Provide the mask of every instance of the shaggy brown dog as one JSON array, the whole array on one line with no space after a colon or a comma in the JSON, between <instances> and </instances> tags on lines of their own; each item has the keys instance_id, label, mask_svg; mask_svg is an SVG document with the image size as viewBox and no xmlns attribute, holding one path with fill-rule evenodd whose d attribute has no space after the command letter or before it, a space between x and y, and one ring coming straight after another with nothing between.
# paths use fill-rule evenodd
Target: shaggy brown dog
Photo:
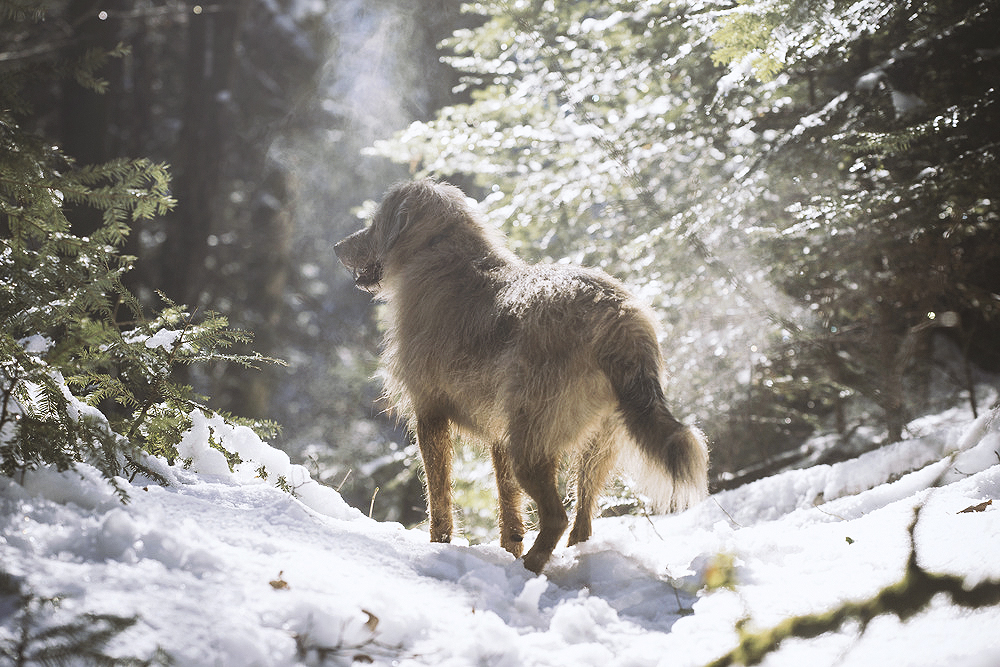
<instances>
[{"instance_id":1,"label":"shaggy brown dog","mask_svg":"<svg viewBox=\"0 0 1000 667\"><path fill-rule=\"evenodd\" d=\"M576 518L568 540L570 545L589 539L596 498L622 451L635 453L632 467L644 490L665 510L684 508L706 495L708 451L702 434L678 422L668 411L660 381L661 357L653 316L617 281L597 270L523 263L505 247L502 236L481 221L458 188L428 180L400 184L389 191L367 227L335 245L336 256L355 274L356 284L387 303L387 331L383 355L387 394L411 420L425 468L432 542L449 542L452 532L451 487L452 429L490 445L498 490L501 545L518 558L523 551L522 489L538 504L539 534L523 559L526 569L541 572L569 522L555 481L560 460L569 454L576 458Z\"/></svg>"}]
</instances>

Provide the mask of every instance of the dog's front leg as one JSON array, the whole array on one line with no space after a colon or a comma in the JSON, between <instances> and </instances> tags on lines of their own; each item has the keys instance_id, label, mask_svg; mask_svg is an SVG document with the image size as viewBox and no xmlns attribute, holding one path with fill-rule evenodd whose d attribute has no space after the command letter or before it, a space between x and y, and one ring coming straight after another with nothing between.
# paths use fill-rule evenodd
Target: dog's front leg
<instances>
[{"instance_id":1,"label":"dog's front leg","mask_svg":"<svg viewBox=\"0 0 1000 667\"><path fill-rule=\"evenodd\" d=\"M426 481L427 499L430 524L430 538L432 542L450 542L453 528L451 485L452 457L453 453L448 419L441 417L417 416L417 442L422 458Z\"/></svg>"}]
</instances>

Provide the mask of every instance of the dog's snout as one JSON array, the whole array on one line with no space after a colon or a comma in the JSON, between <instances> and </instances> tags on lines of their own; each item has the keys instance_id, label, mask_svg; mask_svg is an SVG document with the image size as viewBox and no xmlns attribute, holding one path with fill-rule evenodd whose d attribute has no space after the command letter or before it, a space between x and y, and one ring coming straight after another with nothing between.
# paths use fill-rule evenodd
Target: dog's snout
<instances>
[{"instance_id":1,"label":"dog's snout","mask_svg":"<svg viewBox=\"0 0 1000 667\"><path fill-rule=\"evenodd\" d=\"M335 254L342 263L349 268L356 268L363 260L361 249L364 244L364 236L367 230L363 229L348 236L335 244L334 249Z\"/></svg>"},{"instance_id":2,"label":"dog's snout","mask_svg":"<svg viewBox=\"0 0 1000 667\"><path fill-rule=\"evenodd\" d=\"M340 261L344 263L346 251L346 243L348 239L346 238L334 244L334 250L335 254Z\"/></svg>"}]
</instances>

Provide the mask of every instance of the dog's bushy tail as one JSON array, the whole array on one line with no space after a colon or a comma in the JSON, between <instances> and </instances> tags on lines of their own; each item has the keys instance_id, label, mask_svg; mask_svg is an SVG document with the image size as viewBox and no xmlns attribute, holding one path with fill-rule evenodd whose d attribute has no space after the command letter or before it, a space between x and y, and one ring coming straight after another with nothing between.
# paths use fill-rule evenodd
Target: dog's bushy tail
<instances>
[{"instance_id":1,"label":"dog's bushy tail","mask_svg":"<svg viewBox=\"0 0 1000 667\"><path fill-rule=\"evenodd\" d=\"M609 337L601 355L601 366L608 377L617 396L620 413L636 450L622 461L644 494L650 496L659 511L673 511L687 508L707 496L708 448L704 435L696 428L681 424L669 411L660 379L661 358L654 330L641 314L634 313L635 317L624 316L617 324L615 335Z\"/></svg>"}]
</instances>

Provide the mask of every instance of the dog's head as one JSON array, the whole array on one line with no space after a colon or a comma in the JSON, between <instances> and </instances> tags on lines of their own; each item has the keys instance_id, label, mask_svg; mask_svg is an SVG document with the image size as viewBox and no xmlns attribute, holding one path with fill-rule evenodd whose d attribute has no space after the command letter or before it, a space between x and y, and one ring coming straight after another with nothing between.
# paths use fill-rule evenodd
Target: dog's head
<instances>
[{"instance_id":1,"label":"dog's head","mask_svg":"<svg viewBox=\"0 0 1000 667\"><path fill-rule=\"evenodd\" d=\"M353 273L356 286L375 295L379 294L386 273L423 247L433 244L458 219L464 218L468 211L463 194L453 186L428 180L401 183L390 189L372 216L368 226L335 244L334 249L339 260Z\"/></svg>"}]
</instances>

